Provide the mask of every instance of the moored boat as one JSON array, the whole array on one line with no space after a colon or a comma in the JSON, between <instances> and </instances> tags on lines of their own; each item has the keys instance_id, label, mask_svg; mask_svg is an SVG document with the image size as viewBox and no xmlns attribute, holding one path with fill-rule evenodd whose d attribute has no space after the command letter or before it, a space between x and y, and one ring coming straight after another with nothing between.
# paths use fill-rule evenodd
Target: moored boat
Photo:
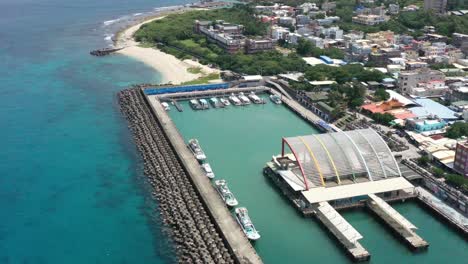
<instances>
[{"instance_id":1,"label":"moored boat","mask_svg":"<svg viewBox=\"0 0 468 264\"><path fill-rule=\"evenodd\" d=\"M220 98L220 102L226 106L229 106L231 104L228 99L224 98Z\"/></svg>"},{"instance_id":2,"label":"moored boat","mask_svg":"<svg viewBox=\"0 0 468 264\"><path fill-rule=\"evenodd\" d=\"M199 99L199 102L201 106L201 109L206 110L204 109L209 109L209 105L207 100L205 99Z\"/></svg>"},{"instance_id":3,"label":"moored boat","mask_svg":"<svg viewBox=\"0 0 468 264\"><path fill-rule=\"evenodd\" d=\"M237 200L232 193L228 187L228 186L225 180L217 180L216 182L215 180L215 185L216 189L222 198L223 200L228 206L233 207L238 205L238 201Z\"/></svg>"},{"instance_id":4,"label":"moored boat","mask_svg":"<svg viewBox=\"0 0 468 264\"><path fill-rule=\"evenodd\" d=\"M169 111L170 109L170 107L168 103L166 102L162 102L161 104L165 111Z\"/></svg>"},{"instance_id":5,"label":"moored boat","mask_svg":"<svg viewBox=\"0 0 468 264\"><path fill-rule=\"evenodd\" d=\"M260 238L260 234L259 233L255 228L248 214L248 210L244 207L240 207L235 209L236 218L243 231L249 240L253 240L254 241L259 239Z\"/></svg>"},{"instance_id":6,"label":"moored boat","mask_svg":"<svg viewBox=\"0 0 468 264\"><path fill-rule=\"evenodd\" d=\"M237 106L242 105L242 103L238 97L233 94L235 93L231 94L231 96L229 96L229 99L233 104Z\"/></svg>"},{"instance_id":7,"label":"moored boat","mask_svg":"<svg viewBox=\"0 0 468 264\"><path fill-rule=\"evenodd\" d=\"M281 99L278 95L274 94L272 94L271 96L270 94L270 99L273 103L277 104L281 104L282 103Z\"/></svg>"},{"instance_id":8,"label":"moored boat","mask_svg":"<svg viewBox=\"0 0 468 264\"><path fill-rule=\"evenodd\" d=\"M189 103L192 109L196 110L200 110L201 108L201 106L199 102L197 101L199 100L193 99L189 101Z\"/></svg>"},{"instance_id":9,"label":"moored boat","mask_svg":"<svg viewBox=\"0 0 468 264\"><path fill-rule=\"evenodd\" d=\"M251 102L247 96L245 96L243 92L240 92L238 97L242 103L242 104L247 105L251 104Z\"/></svg>"},{"instance_id":10,"label":"moored boat","mask_svg":"<svg viewBox=\"0 0 468 264\"><path fill-rule=\"evenodd\" d=\"M203 163L201 166L203 170L204 171L206 176L211 179L215 177L215 175L209 163Z\"/></svg>"},{"instance_id":11,"label":"moored boat","mask_svg":"<svg viewBox=\"0 0 468 264\"><path fill-rule=\"evenodd\" d=\"M198 161L202 161L206 159L206 158L205 154L201 148L199 143L197 139L190 139L188 142L188 146Z\"/></svg>"},{"instance_id":12,"label":"moored boat","mask_svg":"<svg viewBox=\"0 0 468 264\"><path fill-rule=\"evenodd\" d=\"M258 96L252 91L248 96L252 101L253 102L256 104L260 104L264 103L264 100Z\"/></svg>"},{"instance_id":13,"label":"moored boat","mask_svg":"<svg viewBox=\"0 0 468 264\"><path fill-rule=\"evenodd\" d=\"M213 97L209 99L210 102L213 107L218 107L219 100L215 97Z\"/></svg>"}]
</instances>

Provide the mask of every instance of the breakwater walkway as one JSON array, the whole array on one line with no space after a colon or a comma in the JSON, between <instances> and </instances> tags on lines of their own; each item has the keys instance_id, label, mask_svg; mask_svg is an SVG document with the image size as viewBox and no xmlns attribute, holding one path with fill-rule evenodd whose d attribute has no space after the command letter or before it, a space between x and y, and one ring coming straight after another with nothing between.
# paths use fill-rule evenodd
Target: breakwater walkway
<instances>
[{"instance_id":1,"label":"breakwater walkway","mask_svg":"<svg viewBox=\"0 0 468 264\"><path fill-rule=\"evenodd\" d=\"M153 188L152 195L158 201L161 217L169 235L173 242L178 262L183 263L235 263L234 254L220 234L218 226L210 216L200 196L199 192L195 189L191 179L170 144L160 124L155 118L140 89L130 89L119 92L118 97L122 112L129 122L129 126L133 133L135 142L144 161L144 172ZM241 263L249 263L247 260Z\"/></svg>"},{"instance_id":2,"label":"breakwater walkway","mask_svg":"<svg viewBox=\"0 0 468 264\"><path fill-rule=\"evenodd\" d=\"M234 219L217 192L212 186L210 181L205 175L191 152L189 151L183 138L167 113L161 106L158 96L147 96L150 105L156 117L164 131L187 172L187 176L191 179L203 202L207 208L217 226L217 229L231 251L236 262L241 263L261 264L262 261Z\"/></svg>"}]
</instances>

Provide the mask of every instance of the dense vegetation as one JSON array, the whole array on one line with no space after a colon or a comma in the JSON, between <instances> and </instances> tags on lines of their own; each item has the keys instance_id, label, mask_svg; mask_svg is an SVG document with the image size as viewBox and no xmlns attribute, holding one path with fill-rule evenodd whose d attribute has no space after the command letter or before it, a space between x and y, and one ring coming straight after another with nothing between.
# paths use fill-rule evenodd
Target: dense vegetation
<instances>
[{"instance_id":1,"label":"dense vegetation","mask_svg":"<svg viewBox=\"0 0 468 264\"><path fill-rule=\"evenodd\" d=\"M378 101L385 101L389 99L390 98L390 94L383 88L377 88L374 94L374 98Z\"/></svg>"},{"instance_id":2,"label":"dense vegetation","mask_svg":"<svg viewBox=\"0 0 468 264\"><path fill-rule=\"evenodd\" d=\"M461 188L464 192L468 192L468 179L461 175L457 174L449 174L445 175L446 182L450 185Z\"/></svg>"},{"instance_id":3,"label":"dense vegetation","mask_svg":"<svg viewBox=\"0 0 468 264\"><path fill-rule=\"evenodd\" d=\"M322 55L324 55L334 59L343 59L344 57L344 53L342 50L333 47L325 49L321 49L317 47L314 46L312 42L306 40L301 38L298 42L297 46L294 48L296 48L296 52L302 56L308 57L306 56L318 57Z\"/></svg>"},{"instance_id":4,"label":"dense vegetation","mask_svg":"<svg viewBox=\"0 0 468 264\"><path fill-rule=\"evenodd\" d=\"M306 67L306 63L298 56L294 52L286 56L276 51L263 52L250 55L244 54L240 52L236 54L228 54L216 45L208 42L204 36L200 34L196 34L193 29L195 20L223 20L230 23L240 24L244 25L245 29L244 34L254 36L265 35L267 31L267 25L256 20L253 15L253 11L248 5L236 5L232 8L228 9L220 9L205 11L193 11L175 15L170 15L166 18L149 23L136 32L135 36L136 40L145 43L158 44L158 48L165 52L172 54L180 58L186 58L195 57L205 64L214 64L223 69L230 70L240 73L247 74L255 74L272 75L292 71L304 71Z\"/></svg>"},{"instance_id":5,"label":"dense vegetation","mask_svg":"<svg viewBox=\"0 0 468 264\"><path fill-rule=\"evenodd\" d=\"M255 19L252 15L253 12L248 5L236 5L232 8L228 9L219 9L203 11L192 11L179 14L172 14L163 19L157 20L144 25L136 32L135 37L138 42L159 42L167 44L172 44L177 41L198 38L202 37L194 33L193 29L195 20L207 20L211 21L218 20L224 20L227 22L243 25L245 29L244 33L247 35L265 35L267 32L267 25Z\"/></svg>"},{"instance_id":6,"label":"dense vegetation","mask_svg":"<svg viewBox=\"0 0 468 264\"><path fill-rule=\"evenodd\" d=\"M468 135L468 123L462 122L456 122L447 129L446 135L448 138L457 139L463 136L467 137Z\"/></svg>"},{"instance_id":7,"label":"dense vegetation","mask_svg":"<svg viewBox=\"0 0 468 264\"><path fill-rule=\"evenodd\" d=\"M390 122L394 120L395 118L392 114L388 113L380 114L382 113L373 113L371 116L371 117L376 123L388 126L389 124L390 126Z\"/></svg>"},{"instance_id":8,"label":"dense vegetation","mask_svg":"<svg viewBox=\"0 0 468 264\"><path fill-rule=\"evenodd\" d=\"M305 78L310 81L319 80L317 81L330 80L334 80L341 84L349 81L356 80L361 82L376 81L381 81L386 75L379 71L373 71L365 69L362 65L358 64L350 64L339 67L335 67L321 64L323 65L316 65L318 66L309 67L305 73Z\"/></svg>"}]
</instances>

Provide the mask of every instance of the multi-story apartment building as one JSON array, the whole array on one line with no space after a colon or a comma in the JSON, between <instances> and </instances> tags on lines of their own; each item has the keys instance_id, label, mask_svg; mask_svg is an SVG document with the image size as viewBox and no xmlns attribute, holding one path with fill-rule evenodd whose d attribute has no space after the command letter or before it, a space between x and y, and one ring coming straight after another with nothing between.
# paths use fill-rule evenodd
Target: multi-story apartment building
<instances>
[{"instance_id":1,"label":"multi-story apartment building","mask_svg":"<svg viewBox=\"0 0 468 264\"><path fill-rule=\"evenodd\" d=\"M372 15L374 14L367 15L362 14L352 17L352 22L359 24L368 25L376 25L382 23L383 23L389 20L389 17L384 15L380 16L381 15Z\"/></svg>"},{"instance_id":2,"label":"multi-story apartment building","mask_svg":"<svg viewBox=\"0 0 468 264\"><path fill-rule=\"evenodd\" d=\"M274 44L272 39L246 39L242 33L244 28L242 25L236 25L223 22L225 21L219 20L214 23L210 21L202 21L196 20L194 28L195 32L206 36L208 41L216 44L227 52L231 54L235 53L244 49L248 53L253 53L265 50L269 50L273 48Z\"/></svg>"},{"instance_id":3,"label":"multi-story apartment building","mask_svg":"<svg viewBox=\"0 0 468 264\"><path fill-rule=\"evenodd\" d=\"M464 141L466 142L458 142L456 147L455 156L454 166L454 170L468 178L468 142Z\"/></svg>"},{"instance_id":4,"label":"multi-story apartment building","mask_svg":"<svg viewBox=\"0 0 468 264\"><path fill-rule=\"evenodd\" d=\"M413 89L414 89L421 85L421 83L429 83L433 81L445 81L445 76L442 72L435 70L431 70L426 68L422 68L414 71L403 71L399 74L398 83L398 87L401 93L406 94L413 94Z\"/></svg>"},{"instance_id":5,"label":"multi-story apartment building","mask_svg":"<svg viewBox=\"0 0 468 264\"><path fill-rule=\"evenodd\" d=\"M246 53L250 54L259 52L273 49L274 46L273 41L274 40L268 39L257 39L259 40L253 39L247 39L245 42L245 49Z\"/></svg>"},{"instance_id":6,"label":"multi-story apartment building","mask_svg":"<svg viewBox=\"0 0 468 264\"><path fill-rule=\"evenodd\" d=\"M432 11L437 14L445 14L447 9L447 0L424 0L424 10L428 11Z\"/></svg>"}]
</instances>

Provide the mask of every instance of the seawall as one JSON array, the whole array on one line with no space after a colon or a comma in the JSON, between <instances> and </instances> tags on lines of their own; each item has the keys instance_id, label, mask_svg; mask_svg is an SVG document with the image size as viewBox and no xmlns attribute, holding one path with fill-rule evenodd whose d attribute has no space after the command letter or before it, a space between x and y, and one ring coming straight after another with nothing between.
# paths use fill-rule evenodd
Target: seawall
<instances>
[{"instance_id":1,"label":"seawall","mask_svg":"<svg viewBox=\"0 0 468 264\"><path fill-rule=\"evenodd\" d=\"M122 112L129 122L129 127L133 133L136 145L144 161L144 172L153 188L152 195L158 201L161 217L173 242L178 262L183 263L236 263L225 241L220 235L216 224L210 216L179 159L170 144L160 125L155 118L140 89L129 89L119 92L118 97Z\"/></svg>"}]
</instances>

